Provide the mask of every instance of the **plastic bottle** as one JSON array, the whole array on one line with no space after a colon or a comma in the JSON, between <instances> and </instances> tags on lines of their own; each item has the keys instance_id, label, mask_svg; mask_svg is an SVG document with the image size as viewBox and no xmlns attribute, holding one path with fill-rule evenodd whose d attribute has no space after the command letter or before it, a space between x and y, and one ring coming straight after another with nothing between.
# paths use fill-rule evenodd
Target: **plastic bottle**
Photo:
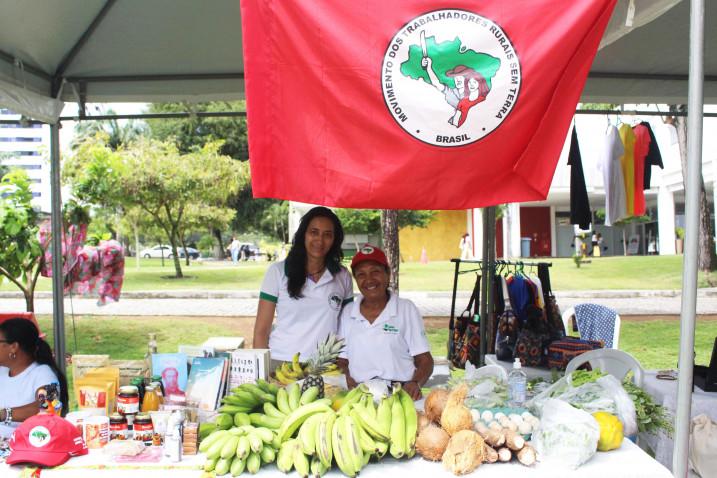
<instances>
[{"instance_id":1,"label":"plastic bottle","mask_svg":"<svg viewBox=\"0 0 717 478\"><path fill-rule=\"evenodd\" d=\"M175 410L170 416L165 437L164 446L164 454L172 462L178 462L182 460L182 426L184 419L184 417L180 410Z\"/></svg>"},{"instance_id":2,"label":"plastic bottle","mask_svg":"<svg viewBox=\"0 0 717 478\"><path fill-rule=\"evenodd\" d=\"M522 407L526 400L527 382L527 374L522 370L522 366L519 358L516 358L513 365L513 368L508 375L508 381L509 403L511 407Z\"/></svg>"}]
</instances>

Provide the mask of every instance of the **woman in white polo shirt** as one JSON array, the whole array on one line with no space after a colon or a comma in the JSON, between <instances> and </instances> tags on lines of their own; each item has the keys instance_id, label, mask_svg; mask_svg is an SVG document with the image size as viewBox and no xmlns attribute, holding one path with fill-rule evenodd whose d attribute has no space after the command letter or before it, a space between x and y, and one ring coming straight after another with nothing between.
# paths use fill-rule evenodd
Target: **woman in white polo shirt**
<instances>
[{"instance_id":1,"label":"woman in white polo shirt","mask_svg":"<svg viewBox=\"0 0 717 478\"><path fill-rule=\"evenodd\" d=\"M270 348L272 365L276 367L277 361L290 361L295 353L299 352L301 361L307 360L315 353L318 343L326 339L329 333L337 333L339 315L343 306L353 299L353 286L350 274L341 263L343 256L341 247L344 236L343 229L338 218L329 208L315 207L304 215L294 236L291 248L285 260L274 263L267 271L262 284L253 338L253 348ZM272 328L275 312L276 321Z\"/></svg>"},{"instance_id":2,"label":"woman in white polo shirt","mask_svg":"<svg viewBox=\"0 0 717 478\"><path fill-rule=\"evenodd\" d=\"M366 244L353 258L351 268L361 295L342 312L338 334L346 340L346 346L339 360L339 366L345 373L349 387L353 388L359 383L374 379L381 379L392 382L400 382L414 400L421 398L421 388L432 374L434 364L421 316L416 306L409 300L400 298L388 289L390 275L388 262L383 251L377 247Z\"/></svg>"}]
</instances>

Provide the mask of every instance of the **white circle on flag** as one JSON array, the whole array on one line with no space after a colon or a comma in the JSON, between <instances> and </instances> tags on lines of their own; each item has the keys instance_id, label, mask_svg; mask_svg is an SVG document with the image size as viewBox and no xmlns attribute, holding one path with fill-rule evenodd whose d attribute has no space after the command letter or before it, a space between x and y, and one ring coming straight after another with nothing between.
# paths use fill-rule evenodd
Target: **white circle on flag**
<instances>
[{"instance_id":1,"label":"white circle on flag","mask_svg":"<svg viewBox=\"0 0 717 478\"><path fill-rule=\"evenodd\" d=\"M453 147L471 144L483 138L498 128L514 108L519 96L522 79L520 62L516 51L507 34L493 21L470 11L454 9L441 9L424 14L407 22L394 36L389 43L382 62L381 81L384 100L392 117L407 133L423 142L440 147Z\"/></svg>"}]
</instances>

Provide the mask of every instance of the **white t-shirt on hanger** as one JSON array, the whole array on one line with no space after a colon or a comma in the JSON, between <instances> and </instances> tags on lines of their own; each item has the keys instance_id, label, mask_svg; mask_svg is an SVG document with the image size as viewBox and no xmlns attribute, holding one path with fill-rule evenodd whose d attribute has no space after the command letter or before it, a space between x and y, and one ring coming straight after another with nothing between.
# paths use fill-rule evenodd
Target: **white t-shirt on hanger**
<instances>
[{"instance_id":1,"label":"white t-shirt on hanger","mask_svg":"<svg viewBox=\"0 0 717 478\"><path fill-rule=\"evenodd\" d=\"M605 225L610 226L627 216L627 205L625 185L620 158L624 153L624 148L617 129L614 125L609 125L606 136L601 161L602 167L606 202L605 209Z\"/></svg>"}]
</instances>

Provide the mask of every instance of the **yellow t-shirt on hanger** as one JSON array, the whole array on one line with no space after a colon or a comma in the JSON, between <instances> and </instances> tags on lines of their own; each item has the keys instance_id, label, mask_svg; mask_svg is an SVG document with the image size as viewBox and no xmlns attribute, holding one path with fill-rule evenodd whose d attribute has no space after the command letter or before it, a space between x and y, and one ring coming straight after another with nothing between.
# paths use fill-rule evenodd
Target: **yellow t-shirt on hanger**
<instances>
[{"instance_id":1,"label":"yellow t-shirt on hanger","mask_svg":"<svg viewBox=\"0 0 717 478\"><path fill-rule=\"evenodd\" d=\"M620 158L624 179L626 198L626 207L627 217L633 217L635 210L634 206L635 190L634 146L635 148L636 137L631 126L624 123L619 127L619 134L624 147L624 153Z\"/></svg>"}]
</instances>

